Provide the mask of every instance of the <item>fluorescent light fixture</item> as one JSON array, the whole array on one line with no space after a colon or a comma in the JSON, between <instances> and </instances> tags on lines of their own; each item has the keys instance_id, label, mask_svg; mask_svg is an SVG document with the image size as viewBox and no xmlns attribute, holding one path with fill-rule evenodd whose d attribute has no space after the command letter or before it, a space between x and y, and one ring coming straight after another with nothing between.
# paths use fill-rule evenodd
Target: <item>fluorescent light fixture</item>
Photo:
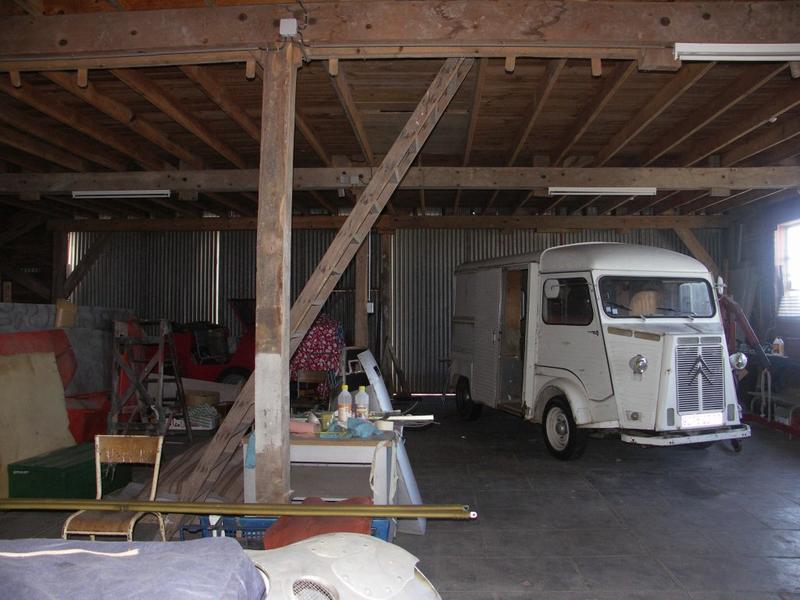
<instances>
[{"instance_id":1,"label":"fluorescent light fixture","mask_svg":"<svg viewBox=\"0 0 800 600\"><path fill-rule=\"evenodd\" d=\"M88 191L73 191L71 196L75 199L107 199L122 198L145 199L166 198L170 198L170 190L92 190Z\"/></svg>"},{"instance_id":2,"label":"fluorescent light fixture","mask_svg":"<svg viewBox=\"0 0 800 600\"><path fill-rule=\"evenodd\" d=\"M800 44L729 44L697 43L674 43L674 56L676 60L691 61L795 61L800 60Z\"/></svg>"},{"instance_id":3,"label":"fluorescent light fixture","mask_svg":"<svg viewBox=\"0 0 800 600\"><path fill-rule=\"evenodd\" d=\"M624 196L654 196L657 192L657 188L653 187L548 187L548 195L601 195Z\"/></svg>"}]
</instances>

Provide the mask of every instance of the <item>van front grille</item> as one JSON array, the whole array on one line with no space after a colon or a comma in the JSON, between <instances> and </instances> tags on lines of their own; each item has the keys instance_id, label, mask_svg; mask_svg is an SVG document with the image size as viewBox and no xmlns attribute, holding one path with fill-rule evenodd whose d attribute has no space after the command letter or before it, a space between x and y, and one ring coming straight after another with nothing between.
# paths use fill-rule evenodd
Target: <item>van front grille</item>
<instances>
[{"instance_id":1,"label":"van front grille","mask_svg":"<svg viewBox=\"0 0 800 600\"><path fill-rule=\"evenodd\" d=\"M678 346L676 350L677 406L680 413L703 411L721 411L724 407L724 362L722 346Z\"/></svg>"}]
</instances>

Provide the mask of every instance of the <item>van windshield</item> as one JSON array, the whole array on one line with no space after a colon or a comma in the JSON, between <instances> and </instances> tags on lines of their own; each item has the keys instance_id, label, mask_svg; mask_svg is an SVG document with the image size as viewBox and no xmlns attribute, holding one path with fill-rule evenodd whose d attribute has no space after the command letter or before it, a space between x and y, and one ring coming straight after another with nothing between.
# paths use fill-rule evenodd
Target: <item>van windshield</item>
<instances>
[{"instance_id":1,"label":"van windshield","mask_svg":"<svg viewBox=\"0 0 800 600\"><path fill-rule=\"evenodd\" d=\"M629 277L606 276L601 278L599 284L600 297L604 313L611 318L649 317L668 318L691 317L712 317L715 313L712 291L708 282L700 279Z\"/></svg>"}]
</instances>

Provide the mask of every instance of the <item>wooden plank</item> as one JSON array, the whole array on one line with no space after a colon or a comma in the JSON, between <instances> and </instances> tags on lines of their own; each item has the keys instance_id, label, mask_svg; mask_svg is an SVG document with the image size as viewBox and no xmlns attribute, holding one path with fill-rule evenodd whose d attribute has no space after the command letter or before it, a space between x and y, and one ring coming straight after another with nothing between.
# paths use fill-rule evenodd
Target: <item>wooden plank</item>
<instances>
[{"instance_id":1,"label":"wooden plank","mask_svg":"<svg viewBox=\"0 0 800 600\"><path fill-rule=\"evenodd\" d=\"M95 240L67 278L63 286L63 294L65 298L69 298L75 289L89 272L112 238L112 233L104 233Z\"/></svg>"},{"instance_id":2,"label":"wooden plank","mask_svg":"<svg viewBox=\"0 0 800 600\"><path fill-rule=\"evenodd\" d=\"M718 228L727 226L727 218L718 216L692 216L678 215L572 216L539 215L521 216L399 216L384 215L375 222L375 230L389 232L399 229L534 229L541 231L563 231L587 229L671 229L675 227L700 228ZM250 217L236 218L164 219L104 219L52 220L47 223L50 230L71 231L222 231L255 230L256 226L255 219ZM292 220L292 229L339 229L345 223L347 216L295 216Z\"/></svg>"},{"instance_id":3,"label":"wooden plank","mask_svg":"<svg viewBox=\"0 0 800 600\"><path fill-rule=\"evenodd\" d=\"M16 88L0 80L0 92L7 94L56 120L85 134L105 144L126 155L131 157L144 167L151 170L163 170L172 167L169 163L153 157L153 153L144 147L133 142L128 138L97 124L94 120L79 113L72 108L53 99L48 95L39 94L32 86L24 86L20 88Z\"/></svg>"},{"instance_id":4,"label":"wooden plank","mask_svg":"<svg viewBox=\"0 0 800 600\"><path fill-rule=\"evenodd\" d=\"M786 119L780 119L762 132L750 137L745 143L737 145L723 153L720 157L720 165L732 166L785 142L800 136L800 115Z\"/></svg>"},{"instance_id":5,"label":"wooden plank","mask_svg":"<svg viewBox=\"0 0 800 600\"><path fill-rule=\"evenodd\" d=\"M66 168L76 171L88 171L88 164L83 160L58 148L37 139L29 135L24 134L13 128L0 125L0 143L2 143Z\"/></svg>"},{"instance_id":6,"label":"wooden plank","mask_svg":"<svg viewBox=\"0 0 800 600\"><path fill-rule=\"evenodd\" d=\"M238 102L213 76L207 68L194 65L181 66L181 71L196 84L201 87L208 97L216 104L248 134L256 141L260 141L261 134L259 124L240 106Z\"/></svg>"},{"instance_id":7,"label":"wooden plank","mask_svg":"<svg viewBox=\"0 0 800 600\"><path fill-rule=\"evenodd\" d=\"M68 151L81 158L116 171L124 171L128 169L128 162L120 158L115 154L87 143L84 139L76 135L58 130L10 106L4 106L0 114L0 120L8 125L32 135Z\"/></svg>"},{"instance_id":8,"label":"wooden plank","mask_svg":"<svg viewBox=\"0 0 800 600\"><path fill-rule=\"evenodd\" d=\"M354 337L353 342L355 346L366 347L369 345L368 317L366 304L369 299L369 236L367 236L362 243L355 257L355 279L354 302Z\"/></svg>"},{"instance_id":9,"label":"wooden plank","mask_svg":"<svg viewBox=\"0 0 800 600\"><path fill-rule=\"evenodd\" d=\"M800 185L800 166L762 166L758 167L586 167L411 167L397 187L401 189L424 189L433 190L464 189L481 190L492 189L527 190L552 186L599 187L635 186L656 187L661 190L697 190L717 187L730 189L790 187ZM241 192L257 190L257 170L220 170L147 171L116 173L0 173L0 193L68 193L74 190L168 189L175 191L187 190L202 192ZM364 188L371 184L378 170L357 167L294 168L293 185L297 191L336 190L342 187ZM342 174L349 181L356 183L341 183Z\"/></svg>"},{"instance_id":10,"label":"wooden plank","mask_svg":"<svg viewBox=\"0 0 800 600\"><path fill-rule=\"evenodd\" d=\"M356 204L297 299L292 309L292 334L291 345L292 353L297 348L320 311L322 306L356 252L409 168L412 162L443 114L473 64L473 59L447 59L389 151L376 173L360 196Z\"/></svg>"},{"instance_id":11,"label":"wooden plank","mask_svg":"<svg viewBox=\"0 0 800 600\"><path fill-rule=\"evenodd\" d=\"M347 118L351 126L362 153L367 164L371 165L375 164L375 158L360 112L357 107L353 98L351 88L347 79L345 68L340 67L337 75L329 77Z\"/></svg>"},{"instance_id":12,"label":"wooden plank","mask_svg":"<svg viewBox=\"0 0 800 600\"><path fill-rule=\"evenodd\" d=\"M220 139L199 120L182 107L181 102L161 86L139 71L128 69L116 69L111 72L124 83L140 94L159 109L239 168L247 168L247 162L233 148Z\"/></svg>"},{"instance_id":13,"label":"wooden plank","mask_svg":"<svg viewBox=\"0 0 800 600\"><path fill-rule=\"evenodd\" d=\"M684 65L678 73L674 76L627 122L597 154L594 164L598 166L603 166L630 142L634 138L690 88L712 68L714 63L692 63Z\"/></svg>"},{"instance_id":14,"label":"wooden plank","mask_svg":"<svg viewBox=\"0 0 800 600\"><path fill-rule=\"evenodd\" d=\"M261 122L261 160L259 182L259 205L257 221L255 370L254 375L255 413L256 497L259 502L276 503L288 501L290 492L289 437L290 284L291 220L296 77L301 61L300 48L287 43L281 50L267 53L264 62L262 115L270 115Z\"/></svg>"},{"instance_id":15,"label":"wooden plank","mask_svg":"<svg viewBox=\"0 0 800 600\"><path fill-rule=\"evenodd\" d=\"M641 162L642 166L648 166L691 136L736 104L779 74L786 68L785 64L773 64L755 65L746 71L731 85L727 85L725 90L712 101L699 110L692 112L687 119L669 130L647 149Z\"/></svg>"},{"instance_id":16,"label":"wooden plank","mask_svg":"<svg viewBox=\"0 0 800 600\"><path fill-rule=\"evenodd\" d=\"M678 41L702 41L710 43L793 43L800 28L800 6L796 1L744 3L732 2L614 2L590 3L572 0L556 3L544 1L509 0L500 4L492 0L452 0L443 8L440 2L425 0L405 2L401 12L394 1L386 0L367 3L339 2L309 4L309 22L303 33L304 43L315 49L388 45L399 46L460 46L491 42L495 47L522 45L634 48L649 46L666 46ZM45 19L11 16L0 21L0 55L7 59L32 57L67 58L108 55L127 56L152 53L246 50L255 50L278 43L278 21L288 14L284 6L261 5L148 11L108 12L49 16ZM504 56L511 52L504 47Z\"/></svg>"},{"instance_id":17,"label":"wooden plank","mask_svg":"<svg viewBox=\"0 0 800 600\"><path fill-rule=\"evenodd\" d=\"M117 100L99 91L91 82L84 88L79 87L69 73L53 72L47 72L42 75L72 94L88 103L92 106L168 152L193 168L202 168L204 162L200 157L174 141L162 129L136 113ZM174 168L170 164L168 168Z\"/></svg>"},{"instance_id":18,"label":"wooden plank","mask_svg":"<svg viewBox=\"0 0 800 600\"><path fill-rule=\"evenodd\" d=\"M689 228L675 228L674 231L695 258L704 264L715 277L722 273L714 259L703 245Z\"/></svg>"}]
</instances>

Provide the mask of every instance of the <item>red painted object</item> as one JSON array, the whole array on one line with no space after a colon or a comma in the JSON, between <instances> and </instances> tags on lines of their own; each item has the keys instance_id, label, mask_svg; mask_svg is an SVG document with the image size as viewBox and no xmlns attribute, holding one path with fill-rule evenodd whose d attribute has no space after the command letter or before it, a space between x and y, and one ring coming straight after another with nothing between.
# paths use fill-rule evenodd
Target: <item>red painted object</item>
<instances>
[{"instance_id":1,"label":"red painted object","mask_svg":"<svg viewBox=\"0 0 800 600\"><path fill-rule=\"evenodd\" d=\"M110 405L108 394L104 392L92 392L94 393L81 394L65 397L70 432L77 443L93 443L95 435L107 434L107 422Z\"/></svg>"},{"instance_id":2,"label":"red painted object","mask_svg":"<svg viewBox=\"0 0 800 600\"><path fill-rule=\"evenodd\" d=\"M53 329L40 331L5 333L0 333L0 355L9 355L33 353L54 353L57 366L64 388L67 388L77 369L77 361L68 339L63 329Z\"/></svg>"},{"instance_id":3,"label":"red painted object","mask_svg":"<svg viewBox=\"0 0 800 600\"><path fill-rule=\"evenodd\" d=\"M279 548L320 534L345 532L370 535L372 519L368 517L306 517L282 516L270 527L265 531L263 541L265 550ZM337 504L354 505L372 505L372 499L365 497L356 497L338 502ZM314 497L304 499L303 504L321 505L326 503L320 498Z\"/></svg>"}]
</instances>

